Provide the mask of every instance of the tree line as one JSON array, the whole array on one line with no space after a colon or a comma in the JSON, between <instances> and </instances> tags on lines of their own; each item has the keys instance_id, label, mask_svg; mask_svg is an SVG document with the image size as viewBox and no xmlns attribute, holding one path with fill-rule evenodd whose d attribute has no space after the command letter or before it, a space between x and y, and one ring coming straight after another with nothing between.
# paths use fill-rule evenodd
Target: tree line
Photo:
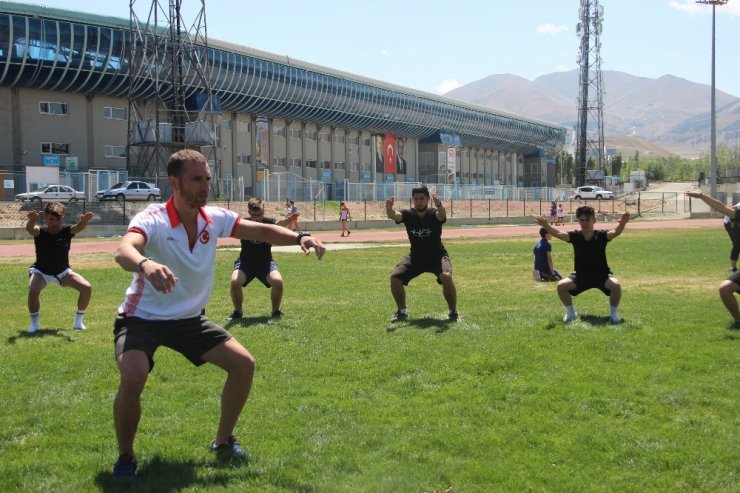
<instances>
[{"instance_id":1,"label":"tree line","mask_svg":"<svg viewBox=\"0 0 740 493\"><path fill-rule=\"evenodd\" d=\"M702 173L708 180L711 166L709 154L702 154L699 158L691 159L673 155L665 157L650 156L646 158L641 156L638 150L633 155L626 158L619 154L613 156L606 164L605 175L618 176L624 181L629 181L630 171L643 170L649 181L697 181ZM724 145L717 145L717 157L718 177L720 181L727 177L733 178L733 181L740 181L740 156L736 150ZM556 157L556 171L558 183L571 184L575 185L576 177L576 161L573 154L562 150ZM591 156L586 165L586 169L596 169L599 165Z\"/></svg>"}]
</instances>

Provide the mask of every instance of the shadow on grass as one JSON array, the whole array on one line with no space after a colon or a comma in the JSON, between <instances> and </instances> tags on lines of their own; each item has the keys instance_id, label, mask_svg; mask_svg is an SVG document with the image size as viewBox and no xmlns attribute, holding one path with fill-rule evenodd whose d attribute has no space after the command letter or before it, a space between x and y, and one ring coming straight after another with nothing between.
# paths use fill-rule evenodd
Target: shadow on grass
<instances>
[{"instance_id":1,"label":"shadow on grass","mask_svg":"<svg viewBox=\"0 0 740 493\"><path fill-rule=\"evenodd\" d=\"M580 319L584 322L594 326L611 326L618 325L624 323L624 320L622 320L617 324L612 324L609 316L582 315L581 314Z\"/></svg>"},{"instance_id":2,"label":"shadow on grass","mask_svg":"<svg viewBox=\"0 0 740 493\"><path fill-rule=\"evenodd\" d=\"M406 321L398 322L391 322L391 323L386 330L390 333L395 332L400 328L408 326L423 330L432 329L439 333L444 332L450 329L450 327L458 323L458 322L447 319L439 319L431 317L421 317L423 318L407 319Z\"/></svg>"},{"instance_id":3,"label":"shadow on grass","mask_svg":"<svg viewBox=\"0 0 740 493\"><path fill-rule=\"evenodd\" d=\"M29 333L24 330L17 335L9 337L7 340L7 344L14 344L19 339L28 339L42 337L56 337L64 340L67 342L72 342L75 340L69 335L68 331L58 328L53 329L40 329L33 333Z\"/></svg>"},{"instance_id":4,"label":"shadow on grass","mask_svg":"<svg viewBox=\"0 0 740 493\"><path fill-rule=\"evenodd\" d=\"M114 479L110 470L99 472L94 479L96 484L103 492L122 492L126 491L145 492L172 492L199 486L226 488L230 482L237 480L230 471L236 467L231 464L216 462L201 463L196 461L174 461L165 459L157 455L150 460L140 465L137 471L137 481L119 481ZM241 470L237 477L239 481L258 477L257 473L250 470ZM198 469L202 469L205 474L198 475Z\"/></svg>"},{"instance_id":5,"label":"shadow on grass","mask_svg":"<svg viewBox=\"0 0 740 493\"><path fill-rule=\"evenodd\" d=\"M228 321L224 326L225 328L244 327L263 324L265 325L269 324L273 320L278 320L265 315L266 316L258 316L244 317L239 319L233 320Z\"/></svg>"}]
</instances>

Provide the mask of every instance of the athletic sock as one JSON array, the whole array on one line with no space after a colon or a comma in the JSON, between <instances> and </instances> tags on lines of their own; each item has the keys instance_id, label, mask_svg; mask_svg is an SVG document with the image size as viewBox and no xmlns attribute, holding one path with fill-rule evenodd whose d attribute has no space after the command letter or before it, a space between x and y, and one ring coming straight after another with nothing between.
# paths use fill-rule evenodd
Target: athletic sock
<instances>
[{"instance_id":1,"label":"athletic sock","mask_svg":"<svg viewBox=\"0 0 740 493\"><path fill-rule=\"evenodd\" d=\"M76 311L76 315L73 327L77 329L85 329L85 324L84 326L83 319L85 314L85 310L81 310L79 309Z\"/></svg>"},{"instance_id":2,"label":"athletic sock","mask_svg":"<svg viewBox=\"0 0 740 493\"><path fill-rule=\"evenodd\" d=\"M566 314L571 318L576 316L576 312L574 307L572 304L566 307Z\"/></svg>"},{"instance_id":3,"label":"athletic sock","mask_svg":"<svg viewBox=\"0 0 740 493\"><path fill-rule=\"evenodd\" d=\"M616 306L610 306L610 318L613 320L617 320L620 318L618 312L618 307Z\"/></svg>"},{"instance_id":4,"label":"athletic sock","mask_svg":"<svg viewBox=\"0 0 740 493\"><path fill-rule=\"evenodd\" d=\"M399 313L403 315L407 315L407 308L401 308L403 309L398 309L398 313Z\"/></svg>"},{"instance_id":5,"label":"athletic sock","mask_svg":"<svg viewBox=\"0 0 740 493\"><path fill-rule=\"evenodd\" d=\"M30 315L32 326L34 326L38 327L39 323L39 312L32 312L34 313L30 313Z\"/></svg>"}]
</instances>

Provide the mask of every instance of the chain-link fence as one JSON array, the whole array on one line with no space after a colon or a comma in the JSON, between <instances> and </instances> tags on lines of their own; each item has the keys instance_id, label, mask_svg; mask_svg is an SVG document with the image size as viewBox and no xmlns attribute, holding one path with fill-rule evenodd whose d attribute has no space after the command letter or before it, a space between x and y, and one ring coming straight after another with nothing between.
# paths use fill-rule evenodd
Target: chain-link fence
<instances>
[{"instance_id":1,"label":"chain-link fence","mask_svg":"<svg viewBox=\"0 0 740 493\"><path fill-rule=\"evenodd\" d=\"M588 205L594 208L601 220L615 219L625 212L641 217L684 216L691 212L691 200L682 193L674 192L638 192L610 200L583 200L536 198L533 193L525 193L521 190L517 193L512 193L516 198L461 199L440 197L446 207L448 218L480 218L484 219L503 218L520 218L532 216L549 216L552 201L563 205L566 223L574 221L575 211L580 205ZM126 225L135 214L147 207L148 203L136 201L106 202L84 200L66 204L66 222L72 222L83 213L90 211L96 215L90 224L109 225ZM301 215L300 221L339 221L339 200L317 200L294 201ZM39 202L22 203L5 201L0 203L0 227L24 227L29 209L42 210L45 203ZM350 210L353 221L376 220L386 219L385 200L344 200ZM210 201L209 205L220 206L247 215L247 201ZM285 201L265 200L266 216L283 217ZM413 204L409 194L397 187L394 192L400 195L395 201L395 209L410 208Z\"/></svg>"}]
</instances>

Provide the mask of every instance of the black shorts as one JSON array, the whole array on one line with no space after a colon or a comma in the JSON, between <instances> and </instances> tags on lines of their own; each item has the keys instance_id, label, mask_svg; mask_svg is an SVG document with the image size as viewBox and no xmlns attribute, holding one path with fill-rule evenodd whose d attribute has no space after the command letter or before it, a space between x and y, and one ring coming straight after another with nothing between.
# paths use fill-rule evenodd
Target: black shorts
<instances>
[{"instance_id":1,"label":"black shorts","mask_svg":"<svg viewBox=\"0 0 740 493\"><path fill-rule=\"evenodd\" d=\"M585 291L594 288L598 289L608 296L612 292L604 286L607 280L612 277L610 273L603 277L599 276L588 276L590 277L581 276L579 279L574 272L568 276L576 285L576 289L571 291L570 292L573 297Z\"/></svg>"},{"instance_id":2,"label":"black shorts","mask_svg":"<svg viewBox=\"0 0 740 493\"><path fill-rule=\"evenodd\" d=\"M448 254L436 259L427 259L412 261L410 256L403 257L395 267L391 277L401 280L404 285L408 285L411 280L423 273L433 273L437 279L437 283L442 284L438 276L444 272L452 273L452 264Z\"/></svg>"},{"instance_id":3,"label":"black shorts","mask_svg":"<svg viewBox=\"0 0 740 493\"><path fill-rule=\"evenodd\" d=\"M182 354L195 365L200 366L206 362L200 357L211 349L228 340L232 337L228 331L209 320L204 316L184 319L161 321L155 321L121 315L117 315L114 324L114 339L116 356L130 350L140 350L145 352L148 357L151 371L154 365L154 354L159 346L168 347Z\"/></svg>"},{"instance_id":4,"label":"black shorts","mask_svg":"<svg viewBox=\"0 0 740 493\"><path fill-rule=\"evenodd\" d=\"M267 279L271 271L278 271L278 267L275 261L272 261L258 264L246 263L242 264L239 258L237 259L234 264L233 270L241 270L246 275L246 279L242 286L243 287L247 286L252 280L256 278L269 288L271 287Z\"/></svg>"}]
</instances>

